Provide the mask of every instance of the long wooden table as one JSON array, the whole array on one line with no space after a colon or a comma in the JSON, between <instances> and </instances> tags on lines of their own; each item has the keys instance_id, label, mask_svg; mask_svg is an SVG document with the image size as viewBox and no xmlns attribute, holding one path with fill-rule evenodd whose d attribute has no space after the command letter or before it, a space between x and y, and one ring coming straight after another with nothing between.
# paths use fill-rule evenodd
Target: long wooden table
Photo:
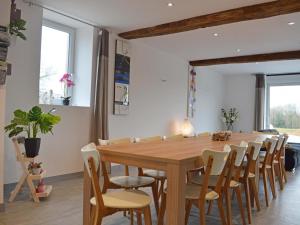
<instances>
[{"instance_id":1,"label":"long wooden table","mask_svg":"<svg viewBox=\"0 0 300 225\"><path fill-rule=\"evenodd\" d=\"M184 198L186 175L186 171L193 168L195 162L205 149L211 149L219 151L223 151L224 144L232 144L239 145L242 140L247 142L254 141L258 139L264 140L268 135L258 134L233 133L229 141L212 141L210 135L205 135L195 138L187 138L179 140L168 140L159 142L128 144L105 146L97 147L101 154L102 160L110 162L145 168L167 171L168 188L167 199L167 210L166 214L167 220L167 225L183 225L184 221L185 197ZM91 197L91 188L90 181L85 170L84 193L84 211L83 213L84 225L89 225L90 217L90 206L89 201Z\"/></svg>"}]
</instances>

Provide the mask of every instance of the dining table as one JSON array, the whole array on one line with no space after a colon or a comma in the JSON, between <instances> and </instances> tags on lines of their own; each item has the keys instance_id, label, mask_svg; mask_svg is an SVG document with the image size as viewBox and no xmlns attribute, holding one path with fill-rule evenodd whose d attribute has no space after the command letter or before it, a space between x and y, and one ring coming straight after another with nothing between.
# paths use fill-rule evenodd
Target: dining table
<instances>
[{"instance_id":1,"label":"dining table","mask_svg":"<svg viewBox=\"0 0 300 225\"><path fill-rule=\"evenodd\" d=\"M166 225L184 225L185 205L185 196L186 172L195 167L195 162L199 160L204 150L209 149L219 151L223 151L225 144L234 145L239 145L243 141L247 142L262 141L269 136L261 133L232 133L231 137L226 141L213 141L211 135L200 135L196 137L185 138L173 140L158 141L141 143L122 144L103 146L97 146L97 149L100 153L102 161L137 167L142 168L152 169L165 171L167 175L167 192L166 215ZM90 199L93 195L91 187L91 182L86 171L85 170L84 175L83 224L85 225L89 225L90 217Z\"/></svg>"}]
</instances>

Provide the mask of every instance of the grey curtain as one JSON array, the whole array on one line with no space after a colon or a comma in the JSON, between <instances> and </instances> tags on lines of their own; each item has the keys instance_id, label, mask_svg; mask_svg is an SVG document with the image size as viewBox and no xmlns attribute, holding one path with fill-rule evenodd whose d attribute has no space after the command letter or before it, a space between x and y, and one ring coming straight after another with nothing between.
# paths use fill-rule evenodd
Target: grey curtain
<instances>
[{"instance_id":1,"label":"grey curtain","mask_svg":"<svg viewBox=\"0 0 300 225\"><path fill-rule=\"evenodd\" d=\"M266 78L265 74L256 74L256 78L255 105L255 122L254 127L256 131L258 131L264 129L265 114L265 110L266 86Z\"/></svg>"},{"instance_id":2,"label":"grey curtain","mask_svg":"<svg viewBox=\"0 0 300 225\"><path fill-rule=\"evenodd\" d=\"M108 63L109 41L109 31L102 29L95 29L95 44L96 48L94 51L93 73L94 73L91 104L92 108L91 123L91 142L98 143L98 138L104 139L108 139Z\"/></svg>"}]
</instances>

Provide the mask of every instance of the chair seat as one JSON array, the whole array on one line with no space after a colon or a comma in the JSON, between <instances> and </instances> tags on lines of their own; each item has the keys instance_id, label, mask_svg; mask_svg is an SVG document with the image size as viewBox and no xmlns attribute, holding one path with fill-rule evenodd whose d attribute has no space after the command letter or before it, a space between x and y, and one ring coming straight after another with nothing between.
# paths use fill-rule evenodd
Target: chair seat
<instances>
[{"instance_id":1,"label":"chair seat","mask_svg":"<svg viewBox=\"0 0 300 225\"><path fill-rule=\"evenodd\" d=\"M164 179L168 178L166 176L166 172L157 170L152 170L148 169L150 170L145 170L143 171L144 175L158 179Z\"/></svg>"},{"instance_id":2,"label":"chair seat","mask_svg":"<svg viewBox=\"0 0 300 225\"><path fill-rule=\"evenodd\" d=\"M195 200L199 199L199 197L201 190L201 186L193 184L187 184L186 186L185 197L186 199ZM209 201L218 199L219 197L219 195L214 191L210 191L206 194L205 199Z\"/></svg>"},{"instance_id":3,"label":"chair seat","mask_svg":"<svg viewBox=\"0 0 300 225\"><path fill-rule=\"evenodd\" d=\"M104 206L109 208L124 209L136 209L143 208L149 205L151 201L151 198L145 192L136 190L126 190L124 191L120 191L110 192L102 195L104 204ZM96 200L94 196L92 199L91 197L90 203L95 206L96 204Z\"/></svg>"},{"instance_id":4,"label":"chair seat","mask_svg":"<svg viewBox=\"0 0 300 225\"><path fill-rule=\"evenodd\" d=\"M112 177L110 178L110 182L123 188L133 188L146 186L151 184L156 181L155 180L155 179L151 177L139 176L118 176L116 177Z\"/></svg>"}]
</instances>

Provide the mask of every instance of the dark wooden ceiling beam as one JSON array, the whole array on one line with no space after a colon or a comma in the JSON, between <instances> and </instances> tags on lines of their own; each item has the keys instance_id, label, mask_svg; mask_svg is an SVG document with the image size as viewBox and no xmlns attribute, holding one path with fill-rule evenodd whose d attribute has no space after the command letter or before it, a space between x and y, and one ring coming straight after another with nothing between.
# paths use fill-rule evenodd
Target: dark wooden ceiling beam
<instances>
[{"instance_id":1,"label":"dark wooden ceiling beam","mask_svg":"<svg viewBox=\"0 0 300 225\"><path fill-rule=\"evenodd\" d=\"M182 32L203 28L216 26L250 20L262 19L291 13L300 12L300 0L279 0L270 2L242 7L205 15L195 17L178 21L163 24L151 27L134 30L118 34L119 36L125 39L133 39L149 37L158 36Z\"/></svg>"},{"instance_id":2,"label":"dark wooden ceiling beam","mask_svg":"<svg viewBox=\"0 0 300 225\"><path fill-rule=\"evenodd\" d=\"M291 60L295 60L300 59L300 50L295 51L281 52L273 53L261 54L230 57L222 58L210 59L198 60L190 61L190 65L193 66L207 66L223 64L229 64L248 63L261 62L272 61Z\"/></svg>"}]
</instances>

